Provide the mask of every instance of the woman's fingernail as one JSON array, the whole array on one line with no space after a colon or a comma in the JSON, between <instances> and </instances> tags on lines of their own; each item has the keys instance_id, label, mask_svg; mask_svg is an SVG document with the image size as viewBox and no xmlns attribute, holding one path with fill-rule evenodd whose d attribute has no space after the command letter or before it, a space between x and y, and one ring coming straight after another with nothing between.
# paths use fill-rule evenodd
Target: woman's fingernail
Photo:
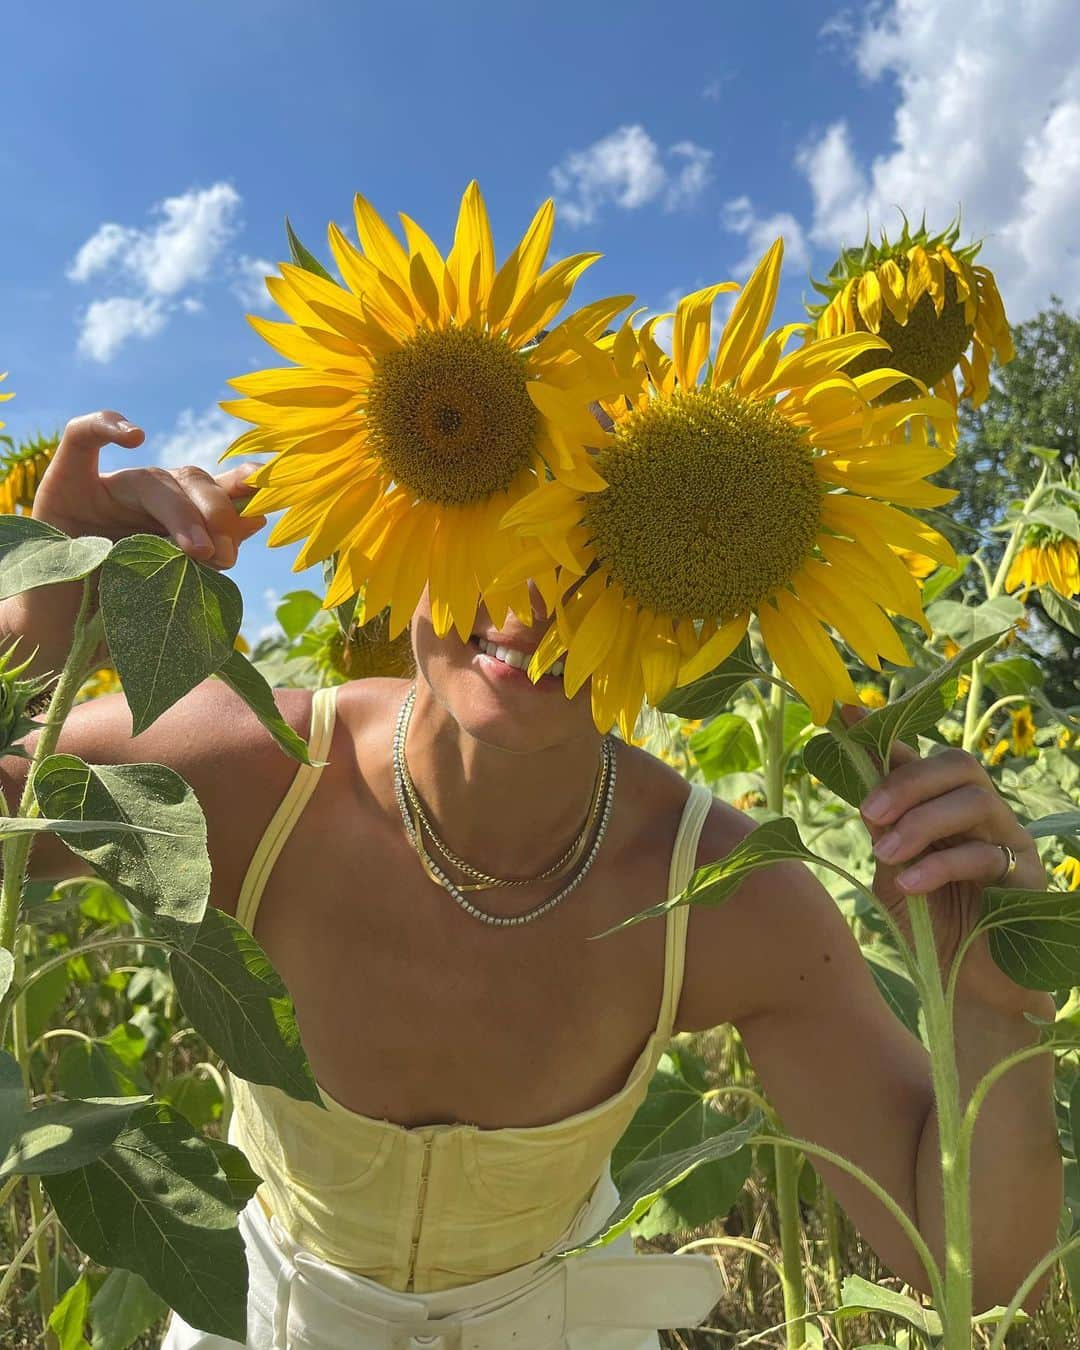
<instances>
[{"instance_id":1,"label":"woman's fingernail","mask_svg":"<svg viewBox=\"0 0 1080 1350\"><path fill-rule=\"evenodd\" d=\"M189 527L188 534L192 544L196 548L203 549L211 547L211 540L207 532L199 525L196 524Z\"/></svg>"},{"instance_id":2,"label":"woman's fingernail","mask_svg":"<svg viewBox=\"0 0 1080 1350\"><path fill-rule=\"evenodd\" d=\"M876 789L869 794L862 804L861 811L865 818L876 821L883 819L887 814L889 805L887 795Z\"/></svg>"},{"instance_id":3,"label":"woman's fingernail","mask_svg":"<svg viewBox=\"0 0 1080 1350\"><path fill-rule=\"evenodd\" d=\"M119 430L125 433L138 429L138 427L134 424L125 419L119 419L116 424Z\"/></svg>"},{"instance_id":4,"label":"woman's fingernail","mask_svg":"<svg viewBox=\"0 0 1080 1350\"><path fill-rule=\"evenodd\" d=\"M918 891L923 887L925 874L921 866L916 865L898 874L895 879L896 883L905 890Z\"/></svg>"},{"instance_id":5,"label":"woman's fingernail","mask_svg":"<svg viewBox=\"0 0 1080 1350\"><path fill-rule=\"evenodd\" d=\"M893 857L899 852L901 845L900 836L893 832L884 836L874 844L873 851L878 858L886 861Z\"/></svg>"}]
</instances>

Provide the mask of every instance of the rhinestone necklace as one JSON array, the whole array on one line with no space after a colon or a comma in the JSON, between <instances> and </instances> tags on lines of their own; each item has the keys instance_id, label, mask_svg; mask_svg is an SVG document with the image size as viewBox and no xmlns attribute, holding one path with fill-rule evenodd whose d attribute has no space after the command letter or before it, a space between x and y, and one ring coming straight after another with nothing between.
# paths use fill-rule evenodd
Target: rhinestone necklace
<instances>
[{"instance_id":1,"label":"rhinestone necklace","mask_svg":"<svg viewBox=\"0 0 1080 1350\"><path fill-rule=\"evenodd\" d=\"M599 824L591 847L580 868L565 886L554 895L521 915L513 916L493 915L475 906L439 866L428 858L424 871L442 886L461 907L474 918L493 926L518 926L536 919L553 908L582 882L593 864L605 835L614 801L616 762L610 738L605 737L603 744L606 768L605 783L599 815ZM414 684L404 701L397 719L392 745L395 794L406 833L423 862L426 857L417 824L411 814L404 787L405 769L404 744L416 692Z\"/></svg>"}]
</instances>

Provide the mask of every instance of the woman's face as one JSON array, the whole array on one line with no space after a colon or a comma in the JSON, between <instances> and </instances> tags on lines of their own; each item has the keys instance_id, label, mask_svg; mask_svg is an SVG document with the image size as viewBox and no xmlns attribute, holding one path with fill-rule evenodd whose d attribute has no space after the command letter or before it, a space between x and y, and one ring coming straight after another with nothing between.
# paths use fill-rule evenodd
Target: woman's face
<instances>
[{"instance_id":1,"label":"woman's face","mask_svg":"<svg viewBox=\"0 0 1080 1350\"><path fill-rule=\"evenodd\" d=\"M588 680L571 700L566 698L561 676L544 675L535 686L524 670L499 659L494 651L498 645L526 664L549 625L544 602L531 582L534 622L526 627L512 612L497 626L483 605L479 607L469 641L464 643L453 629L444 639L435 635L426 588L414 614L410 630L419 678L429 685L435 698L470 737L501 749L525 753L550 748L586 736L596 737L591 712Z\"/></svg>"}]
</instances>

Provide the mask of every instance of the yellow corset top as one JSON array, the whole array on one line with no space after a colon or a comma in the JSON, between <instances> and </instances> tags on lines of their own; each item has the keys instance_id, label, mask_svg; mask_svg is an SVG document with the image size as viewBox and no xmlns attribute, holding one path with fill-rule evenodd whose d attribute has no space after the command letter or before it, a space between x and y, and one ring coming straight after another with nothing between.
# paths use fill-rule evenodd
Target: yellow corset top
<instances>
[{"instance_id":1,"label":"yellow corset top","mask_svg":"<svg viewBox=\"0 0 1080 1350\"><path fill-rule=\"evenodd\" d=\"M558 1239L578 1215L609 1161L612 1150L646 1095L650 1079L672 1034L683 977L688 907L670 911L666 919L664 988L657 1023L621 1091L594 1107L548 1125L489 1129L463 1124L408 1128L351 1111L319 1088L327 1110L291 1099L279 1090L231 1076L233 1104L228 1140L242 1149L263 1181L258 1196L299 1244L330 1262L362 1274L397 1291L434 1292L485 1279L536 1259ZM262 888L284 841L313 790L320 769L301 765L257 846L241 888L236 918L251 931ZM699 835L712 800L709 790L695 785L684 807L670 863L669 897L682 891L694 869ZM311 759L327 759L335 716L335 688L314 694L310 743Z\"/></svg>"}]
</instances>

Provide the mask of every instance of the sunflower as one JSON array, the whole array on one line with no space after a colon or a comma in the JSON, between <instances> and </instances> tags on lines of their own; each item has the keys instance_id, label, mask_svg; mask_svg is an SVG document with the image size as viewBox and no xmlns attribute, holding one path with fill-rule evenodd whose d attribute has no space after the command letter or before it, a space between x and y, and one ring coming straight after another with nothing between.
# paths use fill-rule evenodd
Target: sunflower
<instances>
[{"instance_id":1,"label":"sunflower","mask_svg":"<svg viewBox=\"0 0 1080 1350\"><path fill-rule=\"evenodd\" d=\"M1062 876L1065 882L1066 888L1071 891L1080 890L1080 859L1068 855L1058 866L1053 869L1053 874Z\"/></svg>"},{"instance_id":2,"label":"sunflower","mask_svg":"<svg viewBox=\"0 0 1080 1350\"><path fill-rule=\"evenodd\" d=\"M249 317L250 324L294 366L257 372L229 381L245 397L220 406L254 425L221 455L273 454L252 476L256 489L241 509L247 516L287 508L267 538L272 547L305 539L292 568L296 572L333 555L337 563L322 606L331 609L364 590L364 612L371 616L390 606L389 637L401 634L427 584L436 633L469 636L482 592L498 622L509 607L529 619L533 610L525 583L495 591L491 579L522 551L522 541L497 527L502 514L550 472L565 487L584 492L604 486L585 450L606 440L587 407L617 390L611 361L594 343L631 297L597 300L545 331L566 304L577 279L600 255L579 254L544 268L555 214L551 200L541 206L518 246L497 269L487 211L475 182L462 198L453 245L445 260L423 229L403 214L405 247L363 197L354 199L359 250L331 223L328 242L345 285L287 262L265 284L292 324ZM555 572L551 569L535 581L550 598Z\"/></svg>"},{"instance_id":3,"label":"sunflower","mask_svg":"<svg viewBox=\"0 0 1080 1350\"><path fill-rule=\"evenodd\" d=\"M1010 710L1011 728L1010 739L1011 749L1014 756L1025 756L1034 748L1036 729L1030 706L1026 704L1015 710Z\"/></svg>"},{"instance_id":4,"label":"sunflower","mask_svg":"<svg viewBox=\"0 0 1080 1350\"><path fill-rule=\"evenodd\" d=\"M872 711L887 706L887 698L884 692L877 686L873 684L865 684L858 686L857 691L860 704Z\"/></svg>"},{"instance_id":5,"label":"sunflower","mask_svg":"<svg viewBox=\"0 0 1080 1350\"><path fill-rule=\"evenodd\" d=\"M604 403L613 424L613 439L595 458L606 488L585 494L561 482L546 482L508 512L504 522L536 541L522 567L561 563L555 615L529 666L536 679L565 652L564 687L571 698L590 676L593 719L605 731L615 720L629 736L643 696L655 705L674 687L702 676L725 659L743 637L754 614L773 659L822 724L837 699L856 705L859 697L825 626L834 627L872 670L881 671L881 657L906 666L910 657L884 610L905 615L928 630L917 584L893 550L906 548L954 565L956 557L946 538L895 506L937 506L954 495L922 480L949 460L948 452L924 441L919 452L896 457L888 438L915 419L949 412L942 400L929 397L879 406L875 396L905 376L887 369L853 377L838 369L860 351L881 348L881 339L867 332L836 336L784 355L784 345L801 324L766 334L778 287L783 240L777 240L759 263L732 309L702 384L697 379L711 352L711 304L729 282L686 296L675 309L672 359L655 342L656 317L636 332L628 321L610 342L617 370L637 377L634 397Z\"/></svg>"},{"instance_id":6,"label":"sunflower","mask_svg":"<svg viewBox=\"0 0 1080 1350\"><path fill-rule=\"evenodd\" d=\"M959 223L935 236L928 235L924 224L913 235L905 218L903 233L891 243L883 230L880 245L871 244L869 234L862 248L845 248L823 283L811 282L825 299L823 304L808 307L819 338L866 330L882 336L891 350L863 352L845 367L852 375L885 366L906 372L913 379L891 386L884 396L888 400L903 399L929 388L949 401L955 411L961 398L978 407L988 395L991 357L1006 364L1015 354L1007 319L992 271L975 263L981 242L958 249ZM943 422L937 429L941 436L955 435L955 427ZM964 382L958 394L954 372L958 366Z\"/></svg>"},{"instance_id":7,"label":"sunflower","mask_svg":"<svg viewBox=\"0 0 1080 1350\"><path fill-rule=\"evenodd\" d=\"M122 688L120 680L115 668L108 666L103 666L94 671L81 686L78 695L78 701L85 701L118 691Z\"/></svg>"},{"instance_id":8,"label":"sunflower","mask_svg":"<svg viewBox=\"0 0 1080 1350\"><path fill-rule=\"evenodd\" d=\"M25 512L31 509L37 489L59 443L59 436L40 436L22 443L16 448L0 454L0 514L16 514L20 506ZM11 398L8 393L0 398Z\"/></svg>"},{"instance_id":9,"label":"sunflower","mask_svg":"<svg viewBox=\"0 0 1080 1350\"><path fill-rule=\"evenodd\" d=\"M1074 540L1062 535L1032 534L1014 556L1006 577L1005 588L1009 593L1022 587L1024 591L1047 584L1060 595L1069 598L1080 593L1080 548Z\"/></svg>"},{"instance_id":10,"label":"sunflower","mask_svg":"<svg viewBox=\"0 0 1080 1350\"><path fill-rule=\"evenodd\" d=\"M1010 744L1008 739L1003 739L994 744L987 757L989 765L996 766L1009 754Z\"/></svg>"},{"instance_id":11,"label":"sunflower","mask_svg":"<svg viewBox=\"0 0 1080 1350\"><path fill-rule=\"evenodd\" d=\"M338 627L330 641L331 663L334 669L347 679L378 677L409 678L416 672L409 631L405 630L392 639L389 635L389 611L384 608L362 623L351 623L347 635Z\"/></svg>"}]
</instances>

